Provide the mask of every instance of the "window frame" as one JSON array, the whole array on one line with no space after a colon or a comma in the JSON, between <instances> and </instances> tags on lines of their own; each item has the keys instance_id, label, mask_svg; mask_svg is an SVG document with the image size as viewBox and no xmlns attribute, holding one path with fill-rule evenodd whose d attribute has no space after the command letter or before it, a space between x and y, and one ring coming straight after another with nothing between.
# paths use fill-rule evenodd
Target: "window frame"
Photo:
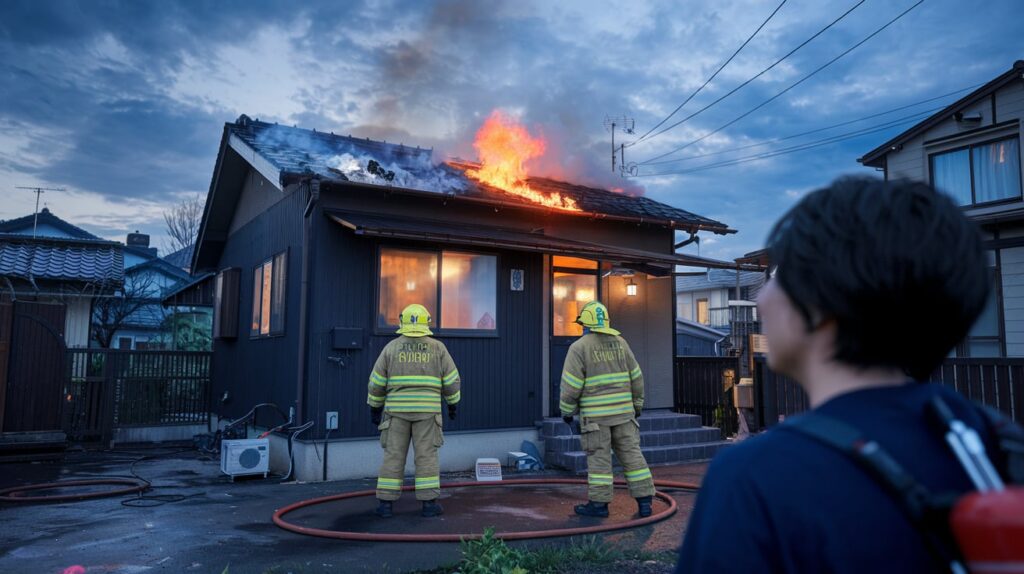
<instances>
[{"instance_id":1,"label":"window frame","mask_svg":"<svg viewBox=\"0 0 1024 574\"><path fill-rule=\"evenodd\" d=\"M382 294L381 280L382 266L382 254L384 250L408 251L433 254L437 263L437 271L434 307L435 311L430 328L435 336L462 338L499 338L500 324L500 283L499 278L503 270L501 254L497 252L456 249L435 248L419 246L410 246L399 244L382 244L377 245L375 264L375 296L371 319L375 335L387 336L394 335L398 325L380 325L377 320L380 313L380 306ZM494 294L495 298L495 329L485 329L445 328L441 325L443 299L442 292L444 252L468 255L490 256L495 258Z\"/></svg>"},{"instance_id":2,"label":"window frame","mask_svg":"<svg viewBox=\"0 0 1024 574\"><path fill-rule=\"evenodd\" d=\"M250 289L250 293L253 299L250 309L249 334L249 339L266 339L286 336L286 317L288 285L288 268L289 264L288 249L284 249L269 256L253 267L251 276L253 280L253 284ZM261 328L263 320L263 314L262 301L263 297L262 278L260 285L259 309L255 295L257 272L262 277L266 273L265 269L268 264L270 265L270 288L268 314L267 321L268 333L262 333ZM276 263L279 257L283 257L284 269L280 276L284 292L280 300L280 320L279 328L275 331L272 320L274 313L274 280ZM252 328L255 317L254 313L259 310L258 326L256 330Z\"/></svg>"},{"instance_id":3,"label":"window frame","mask_svg":"<svg viewBox=\"0 0 1024 574\"><path fill-rule=\"evenodd\" d=\"M962 208L970 208L985 207L1017 202L1024 200L1024 166L1022 166L1020 133L998 137L993 139L980 141L929 153L927 155L929 178L929 184L935 189L935 180L934 157L966 150L968 158L968 165L970 180L970 188L971 203L958 205ZM1016 140L1018 149L1018 192L1016 196L978 203L976 199L974 164L974 149L1010 140Z\"/></svg>"},{"instance_id":4,"label":"window frame","mask_svg":"<svg viewBox=\"0 0 1024 574\"><path fill-rule=\"evenodd\" d=\"M595 300L601 301L603 294L602 267L603 260L593 259L598 265L594 268L566 267L553 265L555 254L550 254L549 286L547 292L543 295L548 299L549 315L548 319L549 327L549 335L552 340L566 341L577 339L583 335L556 335L554 331L555 327L555 309L553 295L554 280L556 272L580 275L590 275L595 277ZM571 256L578 259L586 259L588 258Z\"/></svg>"},{"instance_id":5,"label":"window frame","mask_svg":"<svg viewBox=\"0 0 1024 574\"><path fill-rule=\"evenodd\" d=\"M696 320L696 323L706 326L711 326L711 316L710 299L707 297L703 297L694 299L694 316ZM701 321L700 316L700 306L703 301L704 304L707 321Z\"/></svg>"}]
</instances>

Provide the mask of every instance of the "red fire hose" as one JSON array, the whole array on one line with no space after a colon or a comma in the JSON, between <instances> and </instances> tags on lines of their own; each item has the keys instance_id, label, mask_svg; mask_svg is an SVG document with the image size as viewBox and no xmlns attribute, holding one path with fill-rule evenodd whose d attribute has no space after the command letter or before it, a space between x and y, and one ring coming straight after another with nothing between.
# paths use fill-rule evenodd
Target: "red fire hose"
<instances>
[{"instance_id":1,"label":"red fire hose","mask_svg":"<svg viewBox=\"0 0 1024 574\"><path fill-rule=\"evenodd\" d=\"M305 535L344 540L398 542L456 542L481 538L482 533L414 534L394 534L328 530L303 526L286 521L283 516L299 509L335 501L376 495L376 490L364 490L299 501L278 510L273 515L273 522L282 529ZM606 523L594 526L530 531L498 532L493 537L508 540L519 540L591 534L642 526L663 520L673 515L677 509L676 500L659 491L654 495L667 504L667 508L648 517L632 519L624 522ZM520 479L489 482L467 482L445 483L444 488L487 487L513 485L588 484L585 479L542 478L538 479ZM655 486L670 489L698 490L700 485L675 481L655 480ZM615 486L622 489L626 486L625 481L616 481ZM414 486L403 486L403 491L414 491Z\"/></svg>"},{"instance_id":2,"label":"red fire hose","mask_svg":"<svg viewBox=\"0 0 1024 574\"><path fill-rule=\"evenodd\" d=\"M0 490L0 502L25 502L29 503L48 502L66 502L144 492L150 486L146 481L132 478L105 478L102 479L75 480L25 485ZM91 486L97 485L114 485L123 487L108 490L58 495L29 496L25 494L36 491L70 487Z\"/></svg>"}]
</instances>

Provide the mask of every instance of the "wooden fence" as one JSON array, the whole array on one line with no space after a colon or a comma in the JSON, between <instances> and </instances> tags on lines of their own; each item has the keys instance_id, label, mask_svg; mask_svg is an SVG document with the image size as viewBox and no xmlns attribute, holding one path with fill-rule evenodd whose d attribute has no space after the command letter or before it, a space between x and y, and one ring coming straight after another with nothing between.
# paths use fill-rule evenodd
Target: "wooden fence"
<instances>
[{"instance_id":1,"label":"wooden fence","mask_svg":"<svg viewBox=\"0 0 1024 574\"><path fill-rule=\"evenodd\" d=\"M738 417L734 407L731 387L734 382L738 382L736 378L738 363L736 357L700 357L678 356L675 360L675 396L676 410L684 413L700 415L704 426L712 426L720 428L725 436L735 434L738 428Z\"/></svg>"},{"instance_id":2,"label":"wooden fence","mask_svg":"<svg viewBox=\"0 0 1024 574\"><path fill-rule=\"evenodd\" d=\"M114 428L128 427L203 424L207 422L210 402L210 365L212 353L176 351L127 351L107 349L68 349L63 421L65 430L73 440L107 440Z\"/></svg>"}]
</instances>

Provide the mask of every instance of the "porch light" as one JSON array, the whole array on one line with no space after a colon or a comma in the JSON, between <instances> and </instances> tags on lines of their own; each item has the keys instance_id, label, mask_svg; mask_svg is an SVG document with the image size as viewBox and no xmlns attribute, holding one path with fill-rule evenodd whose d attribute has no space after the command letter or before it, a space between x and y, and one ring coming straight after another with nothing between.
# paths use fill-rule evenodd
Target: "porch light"
<instances>
[{"instance_id":1,"label":"porch light","mask_svg":"<svg viewBox=\"0 0 1024 574\"><path fill-rule=\"evenodd\" d=\"M629 282L626 286L626 292L627 296L633 297L637 295L637 286L631 277Z\"/></svg>"}]
</instances>

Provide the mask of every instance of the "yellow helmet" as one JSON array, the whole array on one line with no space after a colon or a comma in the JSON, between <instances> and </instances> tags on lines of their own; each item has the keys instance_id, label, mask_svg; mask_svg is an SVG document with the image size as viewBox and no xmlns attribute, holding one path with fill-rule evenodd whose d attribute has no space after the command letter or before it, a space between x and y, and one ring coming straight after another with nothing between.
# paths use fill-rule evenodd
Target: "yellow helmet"
<instances>
[{"instance_id":1,"label":"yellow helmet","mask_svg":"<svg viewBox=\"0 0 1024 574\"><path fill-rule=\"evenodd\" d=\"M423 305L417 304L411 304L404 308L399 318L400 327L396 333L410 337L421 337L434 334L430 330L428 326L431 320L430 312Z\"/></svg>"},{"instance_id":2,"label":"yellow helmet","mask_svg":"<svg viewBox=\"0 0 1024 574\"><path fill-rule=\"evenodd\" d=\"M593 301L586 304L580 312L575 322L595 332L619 336L620 332L610 327L610 319L608 311L605 305L598 301Z\"/></svg>"}]
</instances>

